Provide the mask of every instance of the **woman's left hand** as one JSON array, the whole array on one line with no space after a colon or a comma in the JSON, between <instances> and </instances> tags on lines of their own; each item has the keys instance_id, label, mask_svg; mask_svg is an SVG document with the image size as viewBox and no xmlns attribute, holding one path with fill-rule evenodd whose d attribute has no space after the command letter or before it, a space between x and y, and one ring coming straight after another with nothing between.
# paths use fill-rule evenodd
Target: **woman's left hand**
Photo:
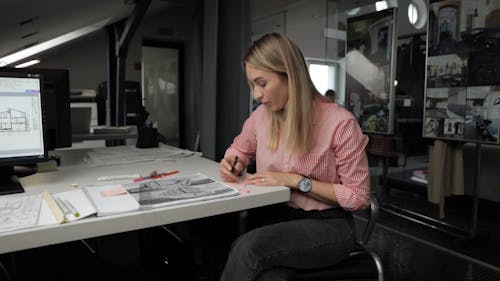
<instances>
[{"instance_id":1,"label":"woman's left hand","mask_svg":"<svg viewBox=\"0 0 500 281\"><path fill-rule=\"evenodd\" d=\"M301 176L296 174L285 173L275 172L259 172L248 176L245 180L245 185L268 186L277 186L277 185L293 187L296 185L296 182L300 181Z\"/></svg>"}]
</instances>

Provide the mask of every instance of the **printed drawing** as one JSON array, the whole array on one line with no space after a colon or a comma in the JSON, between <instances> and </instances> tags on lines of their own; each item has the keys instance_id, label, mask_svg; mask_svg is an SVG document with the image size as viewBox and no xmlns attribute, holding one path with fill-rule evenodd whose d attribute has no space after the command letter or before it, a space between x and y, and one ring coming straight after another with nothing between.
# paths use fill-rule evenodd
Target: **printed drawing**
<instances>
[{"instance_id":1,"label":"printed drawing","mask_svg":"<svg viewBox=\"0 0 500 281\"><path fill-rule=\"evenodd\" d=\"M30 130L29 129L29 123L25 112L20 111L15 109L10 108L5 111L0 112L0 132L26 131Z\"/></svg>"},{"instance_id":2,"label":"printed drawing","mask_svg":"<svg viewBox=\"0 0 500 281\"><path fill-rule=\"evenodd\" d=\"M219 198L238 195L239 193L237 189L227 186L208 177L202 174L198 173L192 175L166 178L157 180L145 181L137 183L124 184L124 186L138 201L142 208L149 208L169 206L179 204L183 204Z\"/></svg>"},{"instance_id":3,"label":"printed drawing","mask_svg":"<svg viewBox=\"0 0 500 281\"><path fill-rule=\"evenodd\" d=\"M41 193L36 195L31 195L10 197L0 198L0 232L4 231L17 229L35 226L38 222L38 218L42 199Z\"/></svg>"}]
</instances>

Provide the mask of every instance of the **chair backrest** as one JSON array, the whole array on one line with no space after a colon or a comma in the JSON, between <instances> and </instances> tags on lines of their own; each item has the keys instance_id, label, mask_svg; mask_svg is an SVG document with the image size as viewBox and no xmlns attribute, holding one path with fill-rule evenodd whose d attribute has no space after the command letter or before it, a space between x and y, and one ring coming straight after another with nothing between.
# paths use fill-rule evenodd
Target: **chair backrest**
<instances>
[{"instance_id":1,"label":"chair backrest","mask_svg":"<svg viewBox=\"0 0 500 281\"><path fill-rule=\"evenodd\" d=\"M377 222L379 215L379 204L377 199L375 195L371 193L370 198L370 213L367 224L364 230L362 238L363 239L359 242L363 245L367 245L372 234L375 226Z\"/></svg>"}]
</instances>

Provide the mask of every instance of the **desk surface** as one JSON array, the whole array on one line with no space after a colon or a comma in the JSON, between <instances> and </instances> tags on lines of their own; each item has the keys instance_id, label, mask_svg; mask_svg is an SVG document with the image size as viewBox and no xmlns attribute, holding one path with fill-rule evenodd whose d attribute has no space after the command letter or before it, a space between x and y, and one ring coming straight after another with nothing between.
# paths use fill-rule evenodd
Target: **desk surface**
<instances>
[{"instance_id":1,"label":"desk surface","mask_svg":"<svg viewBox=\"0 0 500 281\"><path fill-rule=\"evenodd\" d=\"M237 196L188 204L102 217L92 217L69 223L30 228L0 233L0 254L15 251L72 241L168 224L239 211L272 204L289 201L290 193L289 188L277 186L267 187L246 186L250 192ZM218 170L218 163L201 157L194 156L173 161L157 161L99 167L90 167L82 161L88 149L80 150L73 150L55 151L61 158L61 166L58 171L54 172L41 173L22 178L21 181L27 193L37 193L46 190L52 193L72 189L71 185L76 183L81 187L86 185L107 184L96 182L96 177L140 173L144 175L149 173L153 170L163 171L178 170L185 175L200 172L216 180L221 180Z\"/></svg>"}]
</instances>

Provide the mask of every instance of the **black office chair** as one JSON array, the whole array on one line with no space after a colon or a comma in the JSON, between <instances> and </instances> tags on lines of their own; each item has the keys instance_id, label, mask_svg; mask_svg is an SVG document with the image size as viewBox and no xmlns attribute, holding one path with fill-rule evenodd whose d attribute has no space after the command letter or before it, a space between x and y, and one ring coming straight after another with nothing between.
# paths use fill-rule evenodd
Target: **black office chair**
<instances>
[{"instance_id":1,"label":"black office chair","mask_svg":"<svg viewBox=\"0 0 500 281\"><path fill-rule=\"evenodd\" d=\"M379 213L379 205L375 196L371 194L370 201L370 215L361 240L357 242L358 246L355 252L353 252L344 260L331 266L316 269L298 270L290 281L322 281L362 279L384 281L382 263L378 255L367 247L368 242L375 226Z\"/></svg>"}]
</instances>

